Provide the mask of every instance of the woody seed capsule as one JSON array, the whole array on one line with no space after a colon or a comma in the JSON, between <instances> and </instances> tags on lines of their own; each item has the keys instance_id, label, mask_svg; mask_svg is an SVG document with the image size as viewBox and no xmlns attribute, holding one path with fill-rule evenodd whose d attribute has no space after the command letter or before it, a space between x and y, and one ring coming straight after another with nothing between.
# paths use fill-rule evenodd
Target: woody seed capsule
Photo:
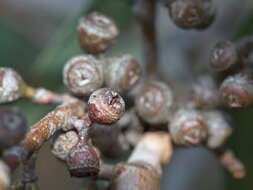
<instances>
[{"instance_id":1,"label":"woody seed capsule","mask_svg":"<svg viewBox=\"0 0 253 190\"><path fill-rule=\"evenodd\" d=\"M82 140L80 140L70 151L66 159L66 162L71 176L76 177L85 177L96 176L99 172L99 159L95 150L89 142Z\"/></svg>"},{"instance_id":2,"label":"woody seed capsule","mask_svg":"<svg viewBox=\"0 0 253 190\"><path fill-rule=\"evenodd\" d=\"M72 131L69 131L64 134L60 135L55 141L53 145L52 152L58 159L62 160L66 160L67 157L71 149L78 143L79 139L79 138L76 132Z\"/></svg>"},{"instance_id":3,"label":"woody seed capsule","mask_svg":"<svg viewBox=\"0 0 253 190\"><path fill-rule=\"evenodd\" d=\"M204 8L203 4L201 0L168 0L166 4L167 5L169 9L169 13L172 20L178 27L185 29L195 28L201 24L204 17Z\"/></svg>"},{"instance_id":4,"label":"woody seed capsule","mask_svg":"<svg viewBox=\"0 0 253 190\"><path fill-rule=\"evenodd\" d=\"M169 128L172 139L173 140L175 144L182 145L196 145L201 143L206 140L208 132L208 129L203 116L197 111L193 109L179 109L174 115L169 125Z\"/></svg>"},{"instance_id":5,"label":"woody seed capsule","mask_svg":"<svg viewBox=\"0 0 253 190\"><path fill-rule=\"evenodd\" d=\"M237 50L234 44L228 41L221 41L216 44L211 51L210 58L210 66L215 69L219 71L223 71L228 69L235 65L238 60L238 57Z\"/></svg>"},{"instance_id":6,"label":"woody seed capsule","mask_svg":"<svg viewBox=\"0 0 253 190\"><path fill-rule=\"evenodd\" d=\"M135 100L136 107L138 115L145 121L148 123L153 124L162 124L168 122L169 118L172 113L173 97L172 91L165 83L157 81L152 81L145 85L144 89L143 90L140 94Z\"/></svg>"},{"instance_id":7,"label":"woody seed capsule","mask_svg":"<svg viewBox=\"0 0 253 190\"><path fill-rule=\"evenodd\" d=\"M119 32L114 22L109 18L99 13L94 12L81 19L79 23L78 30L80 46L84 49L89 53L94 54L100 53L104 51L108 48L114 43Z\"/></svg>"},{"instance_id":8,"label":"woody seed capsule","mask_svg":"<svg viewBox=\"0 0 253 190\"><path fill-rule=\"evenodd\" d=\"M238 75L230 76L224 80L220 88L220 96L224 104L229 107L234 108L239 108L246 107L252 104L253 102L253 82L247 75L241 74L236 74Z\"/></svg>"},{"instance_id":9,"label":"woody seed capsule","mask_svg":"<svg viewBox=\"0 0 253 190\"><path fill-rule=\"evenodd\" d=\"M88 102L88 109L89 117L94 121L98 123L105 124L111 124L117 122L123 114L125 110L125 103L122 97L116 92L108 88L103 88L98 90L91 94L91 95Z\"/></svg>"},{"instance_id":10,"label":"woody seed capsule","mask_svg":"<svg viewBox=\"0 0 253 190\"><path fill-rule=\"evenodd\" d=\"M14 101L18 99L23 95L23 91L22 87L24 84L23 80L22 79L19 74L14 71L13 69L5 67L0 67L0 103L5 103Z\"/></svg>"},{"instance_id":11,"label":"woody seed capsule","mask_svg":"<svg viewBox=\"0 0 253 190\"><path fill-rule=\"evenodd\" d=\"M132 88L139 82L141 74L141 68L138 62L130 55L126 54L122 54L122 55L115 56L108 58L106 62L105 73L105 81L108 87L109 87L116 90L117 91L122 92L130 90Z\"/></svg>"},{"instance_id":12,"label":"woody seed capsule","mask_svg":"<svg viewBox=\"0 0 253 190\"><path fill-rule=\"evenodd\" d=\"M1 107L0 110L0 149L4 149L15 145L17 144L24 138L27 128L26 120L21 111L16 108Z\"/></svg>"},{"instance_id":13,"label":"woody seed capsule","mask_svg":"<svg viewBox=\"0 0 253 190\"><path fill-rule=\"evenodd\" d=\"M94 57L90 55L79 55L81 56L76 56L70 59L65 66L63 72L64 84L73 92L80 95L86 95L91 93L103 85L103 76L102 63Z\"/></svg>"}]
</instances>

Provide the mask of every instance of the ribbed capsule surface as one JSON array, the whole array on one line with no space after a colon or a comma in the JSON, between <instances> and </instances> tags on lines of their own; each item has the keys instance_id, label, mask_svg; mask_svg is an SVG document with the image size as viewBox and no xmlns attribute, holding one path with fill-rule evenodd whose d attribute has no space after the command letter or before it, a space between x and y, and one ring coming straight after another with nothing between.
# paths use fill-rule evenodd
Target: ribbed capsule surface
<instances>
[{"instance_id":1,"label":"ribbed capsule surface","mask_svg":"<svg viewBox=\"0 0 253 190\"><path fill-rule=\"evenodd\" d=\"M24 84L23 80L22 79L19 74L12 69L10 68L4 67L0 67L0 103L5 103L14 101L21 97L23 95L23 91L22 87Z\"/></svg>"},{"instance_id":2,"label":"ribbed capsule surface","mask_svg":"<svg viewBox=\"0 0 253 190\"><path fill-rule=\"evenodd\" d=\"M64 67L63 71L63 75L64 83L68 89L75 93L75 94L82 95L87 95L91 93L103 85L103 69L102 62L91 55L80 55L78 56L72 57L66 64Z\"/></svg>"},{"instance_id":3,"label":"ribbed capsule surface","mask_svg":"<svg viewBox=\"0 0 253 190\"><path fill-rule=\"evenodd\" d=\"M155 81L151 81L146 84L140 94L136 97L135 102L136 107L138 115L145 121L148 123L153 124L162 124L168 122L169 119L172 113L172 108L174 99L173 94L171 88L164 83L163 82Z\"/></svg>"},{"instance_id":4,"label":"ribbed capsule surface","mask_svg":"<svg viewBox=\"0 0 253 190\"><path fill-rule=\"evenodd\" d=\"M169 129L172 139L173 140L175 144L182 145L196 145L201 143L205 141L207 137L208 133L208 129L204 118L201 113L193 109L188 109L180 108L174 115L169 125Z\"/></svg>"},{"instance_id":5,"label":"ribbed capsule surface","mask_svg":"<svg viewBox=\"0 0 253 190\"><path fill-rule=\"evenodd\" d=\"M112 45L115 41L117 37L119 32L116 25L113 20L106 16L96 12L94 12L82 18L81 17L78 27L78 31L80 46L84 49L89 53L95 54L100 53L104 51Z\"/></svg>"},{"instance_id":6,"label":"ribbed capsule surface","mask_svg":"<svg viewBox=\"0 0 253 190\"><path fill-rule=\"evenodd\" d=\"M114 56L107 58L105 66L105 81L108 87L109 87L116 90L116 91L123 92L127 91L134 87L139 81L141 76L141 68L140 64L130 55L128 54L122 54L120 55Z\"/></svg>"},{"instance_id":7,"label":"ribbed capsule surface","mask_svg":"<svg viewBox=\"0 0 253 190\"><path fill-rule=\"evenodd\" d=\"M120 95L120 94L115 91L108 88L103 88L98 90L91 94L91 95L88 102L88 109L89 117L94 121L98 123L105 124L110 124L114 123L119 120L124 113L125 111L125 103L123 99Z\"/></svg>"}]
</instances>

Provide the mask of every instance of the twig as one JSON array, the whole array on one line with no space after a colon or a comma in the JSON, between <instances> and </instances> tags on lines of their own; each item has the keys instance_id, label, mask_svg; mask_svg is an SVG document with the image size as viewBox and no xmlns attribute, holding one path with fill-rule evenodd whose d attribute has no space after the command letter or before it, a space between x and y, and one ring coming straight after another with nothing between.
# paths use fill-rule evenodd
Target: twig
<instances>
[{"instance_id":1,"label":"twig","mask_svg":"<svg viewBox=\"0 0 253 190\"><path fill-rule=\"evenodd\" d=\"M145 48L144 53L146 65L146 69L147 75L153 77L157 71L158 70L157 65L157 52L156 31L155 26L156 6L156 0L137 0L135 3L134 8L133 8L136 15L141 25L142 32L143 36L144 48Z\"/></svg>"}]
</instances>

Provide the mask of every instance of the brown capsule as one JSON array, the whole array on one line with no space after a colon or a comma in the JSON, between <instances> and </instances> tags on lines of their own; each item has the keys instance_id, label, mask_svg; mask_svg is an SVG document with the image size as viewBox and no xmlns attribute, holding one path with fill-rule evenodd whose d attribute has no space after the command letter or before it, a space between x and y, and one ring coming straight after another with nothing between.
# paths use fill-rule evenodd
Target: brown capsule
<instances>
[{"instance_id":1,"label":"brown capsule","mask_svg":"<svg viewBox=\"0 0 253 190\"><path fill-rule=\"evenodd\" d=\"M63 72L64 84L73 92L80 95L87 95L91 93L102 86L103 82L103 75L102 62L95 58L94 56L90 55L80 55L78 56L72 57L67 63L64 68Z\"/></svg>"},{"instance_id":2,"label":"brown capsule","mask_svg":"<svg viewBox=\"0 0 253 190\"><path fill-rule=\"evenodd\" d=\"M113 177L112 181L108 189L109 190L156 190L160 189L160 174L150 165L146 163L145 164L139 163L133 163L129 164L125 163L121 163L116 165L114 170Z\"/></svg>"},{"instance_id":3,"label":"brown capsule","mask_svg":"<svg viewBox=\"0 0 253 190\"><path fill-rule=\"evenodd\" d=\"M170 16L173 22L179 27L184 29L188 29L195 28L201 24L202 24L205 14L205 8L201 0L168 0L166 4L167 8L168 6Z\"/></svg>"},{"instance_id":4,"label":"brown capsule","mask_svg":"<svg viewBox=\"0 0 253 190\"><path fill-rule=\"evenodd\" d=\"M152 124L160 124L167 123L172 113L173 100L174 102L172 91L165 83L157 81L151 81L144 86L144 88L138 96L136 97L135 102L137 112L140 117L146 122Z\"/></svg>"},{"instance_id":5,"label":"brown capsule","mask_svg":"<svg viewBox=\"0 0 253 190\"><path fill-rule=\"evenodd\" d=\"M78 26L78 30L80 46L84 49L89 53L94 54L100 53L104 51L110 47L115 41L119 33L116 25L113 20L99 13L95 12L94 12L81 19Z\"/></svg>"},{"instance_id":6,"label":"brown capsule","mask_svg":"<svg viewBox=\"0 0 253 190\"><path fill-rule=\"evenodd\" d=\"M87 177L94 176L98 175L99 171L99 159L95 150L92 146L91 144L86 141L82 140L80 140L70 151L66 159L66 162L71 176L76 177Z\"/></svg>"},{"instance_id":7,"label":"brown capsule","mask_svg":"<svg viewBox=\"0 0 253 190\"><path fill-rule=\"evenodd\" d=\"M227 77L223 82L220 88L220 97L224 104L229 107L234 108L239 108L246 107L252 105L253 101L253 81L246 75L242 74L238 74L236 75Z\"/></svg>"},{"instance_id":8,"label":"brown capsule","mask_svg":"<svg viewBox=\"0 0 253 190\"><path fill-rule=\"evenodd\" d=\"M226 41L220 41L222 42L218 42L211 50L209 61L210 62L210 66L216 70L221 71L227 70L228 69L234 66L238 61L238 55L236 47L232 42Z\"/></svg>"},{"instance_id":9,"label":"brown capsule","mask_svg":"<svg viewBox=\"0 0 253 190\"><path fill-rule=\"evenodd\" d=\"M227 139L232 133L232 129L228 122L227 122L225 117L223 113L218 111L209 111L204 113L205 120L207 124L209 136L208 137L207 144L210 148L214 148L214 149L219 147L222 146Z\"/></svg>"},{"instance_id":10,"label":"brown capsule","mask_svg":"<svg viewBox=\"0 0 253 190\"><path fill-rule=\"evenodd\" d=\"M204 11L204 16L202 20L201 25L200 23L197 27L196 25L196 29L201 30L208 28L214 21L216 17L216 8L213 4L212 0L203 0L202 3L203 1Z\"/></svg>"},{"instance_id":11,"label":"brown capsule","mask_svg":"<svg viewBox=\"0 0 253 190\"><path fill-rule=\"evenodd\" d=\"M1 107L0 110L0 149L4 149L10 147L19 143L24 137L27 129L27 125L26 120L24 116L21 112L21 111L16 108Z\"/></svg>"},{"instance_id":12,"label":"brown capsule","mask_svg":"<svg viewBox=\"0 0 253 190\"><path fill-rule=\"evenodd\" d=\"M79 138L76 132L72 131L70 131L60 135L55 141L52 148L52 153L59 159L65 161L71 149L78 143L79 139Z\"/></svg>"},{"instance_id":13,"label":"brown capsule","mask_svg":"<svg viewBox=\"0 0 253 190\"><path fill-rule=\"evenodd\" d=\"M131 89L139 82L141 75L141 67L140 65L131 55L127 54L123 54L121 55L115 56L108 58L106 62L105 72L105 81L108 87L109 87L116 90L116 91L123 92L127 91Z\"/></svg>"},{"instance_id":14,"label":"brown capsule","mask_svg":"<svg viewBox=\"0 0 253 190\"><path fill-rule=\"evenodd\" d=\"M10 68L4 67L0 67L0 103L5 103L14 101L22 97L24 90L22 87L24 86L24 83L22 79L19 74L12 69Z\"/></svg>"},{"instance_id":15,"label":"brown capsule","mask_svg":"<svg viewBox=\"0 0 253 190\"><path fill-rule=\"evenodd\" d=\"M203 142L207 139L208 131L207 124L206 126L205 120L201 113L193 109L179 109L174 115L169 125L169 128L171 136L175 144L182 145L195 145L199 144Z\"/></svg>"},{"instance_id":16,"label":"brown capsule","mask_svg":"<svg viewBox=\"0 0 253 190\"><path fill-rule=\"evenodd\" d=\"M192 85L192 89L190 97L190 101L193 105L194 108L201 109L212 108L218 106L220 102L219 101L219 92L218 88L215 83L215 82L210 76L206 75L199 77L196 82Z\"/></svg>"},{"instance_id":17,"label":"brown capsule","mask_svg":"<svg viewBox=\"0 0 253 190\"><path fill-rule=\"evenodd\" d=\"M105 124L110 124L114 123L120 119L123 114L125 110L125 103L122 97L116 92L108 88L102 88L92 93L89 99L88 104L88 111L90 118L94 121L98 123Z\"/></svg>"}]
</instances>

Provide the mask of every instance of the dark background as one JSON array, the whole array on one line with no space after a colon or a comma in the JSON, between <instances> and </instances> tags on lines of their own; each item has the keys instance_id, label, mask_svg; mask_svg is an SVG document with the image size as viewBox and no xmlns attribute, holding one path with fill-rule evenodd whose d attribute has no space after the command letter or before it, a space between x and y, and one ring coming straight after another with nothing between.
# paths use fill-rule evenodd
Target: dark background
<instances>
[{"instance_id":1,"label":"dark background","mask_svg":"<svg viewBox=\"0 0 253 190\"><path fill-rule=\"evenodd\" d=\"M84 52L78 46L76 29L79 17L95 10L101 12L114 18L120 29L120 35L117 43L106 53L110 55L117 53L130 53L143 64L141 45L141 36L138 26L130 8L131 0L76 0L72 1L58 0L0 0L0 66L12 67L20 73L28 83L36 87L42 86L58 92L66 91L62 84L62 67L70 57ZM253 0L214 0L217 7L217 17L215 23L207 30L201 32L180 30L172 24L166 10L160 1L158 6L157 29L159 41L159 61L161 73L166 80L172 79L183 82L190 81L197 75L206 72L211 72L208 66L208 52L211 46L219 39L227 39L236 40L245 35L251 34L253 30ZM238 157L244 162L247 169L247 177L242 180L235 180L223 170L215 156L203 147L176 150L170 166L166 166L164 178L162 180L162 189L177 190L220 190L224 189L231 190L253 190L253 164L252 160L253 152L253 126L252 109L245 110L229 111L235 120L235 128L234 133L228 144L235 152ZM85 189L83 179L76 179L70 178L66 168L51 155L47 145L43 148L38 160L39 182L42 190L51 190L60 189L64 190ZM54 107L43 105L35 105L26 100L22 100L9 106L19 106L27 117L30 126Z\"/></svg>"}]
</instances>

